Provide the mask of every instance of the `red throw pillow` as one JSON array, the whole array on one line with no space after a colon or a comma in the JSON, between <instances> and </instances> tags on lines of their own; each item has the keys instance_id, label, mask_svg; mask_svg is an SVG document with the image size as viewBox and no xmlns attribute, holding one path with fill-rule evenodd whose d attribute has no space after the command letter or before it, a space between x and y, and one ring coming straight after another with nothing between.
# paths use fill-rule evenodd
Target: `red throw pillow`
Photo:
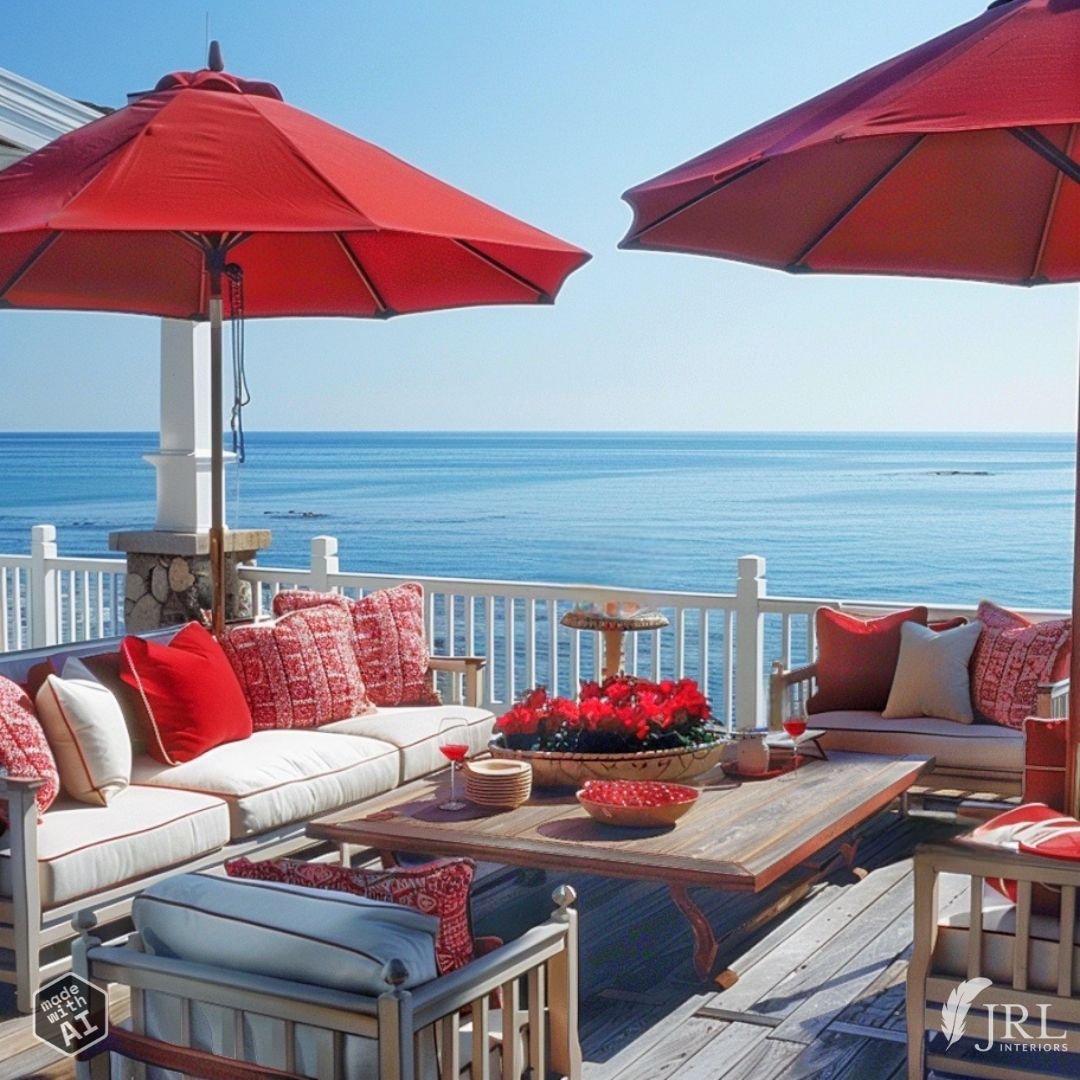
<instances>
[{"instance_id":1,"label":"red throw pillow","mask_svg":"<svg viewBox=\"0 0 1080 1080\"><path fill-rule=\"evenodd\" d=\"M371 709L354 653L351 616L339 606L328 604L294 612L272 623L234 627L228 630L220 642L250 707L254 729L287 728L309 728L361 714Z\"/></svg>"},{"instance_id":2,"label":"red throw pillow","mask_svg":"<svg viewBox=\"0 0 1080 1080\"><path fill-rule=\"evenodd\" d=\"M121 679L139 692L145 707L147 754L164 764L173 765L192 760L216 745L249 737L253 731L251 714L238 681L219 643L199 623L188 623L165 647L134 636L125 637L121 646Z\"/></svg>"},{"instance_id":3,"label":"red throw pillow","mask_svg":"<svg viewBox=\"0 0 1080 1080\"><path fill-rule=\"evenodd\" d=\"M306 862L282 858L257 862L241 857L225 862L228 876L281 882L315 888L338 890L380 901L399 904L439 918L439 927L436 939L436 955L439 974L444 974L465 966L474 958L475 949L471 926L470 893L476 864L468 858L440 860L419 867L379 870L347 867L333 864Z\"/></svg>"},{"instance_id":4,"label":"red throw pillow","mask_svg":"<svg viewBox=\"0 0 1080 1080\"><path fill-rule=\"evenodd\" d=\"M1056 720L1028 717L1023 724L1024 744L1023 803L1043 803L1058 811L1063 811L1065 806L1065 781L1067 745L1067 721L1063 719Z\"/></svg>"},{"instance_id":5,"label":"red throw pillow","mask_svg":"<svg viewBox=\"0 0 1080 1080\"><path fill-rule=\"evenodd\" d=\"M356 657L370 700L377 706L439 703L428 686L426 675L429 657L425 639L423 613L423 587L417 583L406 583L395 587L376 591L358 600L338 594L325 594L302 590L283 591L274 596L273 611L276 616L303 608L330 603L346 607L352 619Z\"/></svg>"},{"instance_id":6,"label":"red throw pillow","mask_svg":"<svg viewBox=\"0 0 1080 1080\"><path fill-rule=\"evenodd\" d=\"M882 711L887 703L899 655L903 622L913 621L924 627L927 623L927 608L921 606L870 619L823 607L815 613L818 652L817 663L817 690L807 702L807 712L814 713L841 710L863 710Z\"/></svg>"},{"instance_id":7,"label":"red throw pillow","mask_svg":"<svg viewBox=\"0 0 1080 1080\"><path fill-rule=\"evenodd\" d=\"M1021 729L1025 719L1036 711L1039 684L1067 677L1071 639L1071 620L1063 619L1034 623L1022 616L984 600L978 606L977 616L984 626L971 661L972 695L975 708L986 719L1007 727Z\"/></svg>"},{"instance_id":8,"label":"red throw pillow","mask_svg":"<svg viewBox=\"0 0 1080 1080\"><path fill-rule=\"evenodd\" d=\"M998 815L979 826L967 838L969 842L997 847L1008 850L1067 859L1080 859L1080 821L1038 803L1029 803ZM1034 883L1032 895L1033 910L1052 914L1057 909L1060 891L1057 887ZM1015 904L1017 896L1017 884L1015 880L987 877L985 883Z\"/></svg>"},{"instance_id":9,"label":"red throw pillow","mask_svg":"<svg viewBox=\"0 0 1080 1080\"><path fill-rule=\"evenodd\" d=\"M29 698L23 689L7 678L0 676L0 763L10 777L42 779L43 783L35 792L39 815L44 813L57 797L60 787L58 769L53 755ZM8 804L5 798L0 803L0 822L8 823Z\"/></svg>"}]
</instances>

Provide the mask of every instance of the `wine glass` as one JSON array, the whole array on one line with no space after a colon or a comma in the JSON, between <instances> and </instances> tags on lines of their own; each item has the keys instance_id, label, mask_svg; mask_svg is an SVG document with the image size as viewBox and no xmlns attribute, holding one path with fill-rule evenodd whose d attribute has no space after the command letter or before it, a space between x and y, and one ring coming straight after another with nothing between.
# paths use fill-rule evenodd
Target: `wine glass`
<instances>
[{"instance_id":1,"label":"wine glass","mask_svg":"<svg viewBox=\"0 0 1080 1080\"><path fill-rule=\"evenodd\" d=\"M787 707L784 715L783 724L784 731L792 739L792 772L797 771L799 763L799 740L806 731L807 727L807 717L802 684L794 683L789 687L788 694Z\"/></svg>"},{"instance_id":2,"label":"wine glass","mask_svg":"<svg viewBox=\"0 0 1080 1080\"><path fill-rule=\"evenodd\" d=\"M438 734L438 747L440 752L450 763L450 774L451 788L449 801L440 804L439 809L447 811L461 810L466 806L465 802L456 798L456 771L469 753L466 724L462 717L445 717L440 723Z\"/></svg>"}]
</instances>

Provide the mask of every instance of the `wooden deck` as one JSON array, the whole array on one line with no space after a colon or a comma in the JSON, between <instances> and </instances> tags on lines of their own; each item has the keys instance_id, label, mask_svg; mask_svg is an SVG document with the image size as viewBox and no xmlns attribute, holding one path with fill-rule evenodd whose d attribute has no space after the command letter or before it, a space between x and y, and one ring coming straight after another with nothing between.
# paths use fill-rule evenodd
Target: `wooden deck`
<instances>
[{"instance_id":1,"label":"wooden deck","mask_svg":"<svg viewBox=\"0 0 1080 1080\"><path fill-rule=\"evenodd\" d=\"M819 1077L886 1080L903 1075L905 1064L903 1003L906 960L911 940L911 852L917 843L953 834L955 827L885 812L862 829L856 864L870 872L861 878L827 856L821 861L827 872L815 885L792 888L795 877L783 879L758 896L699 890L694 894L721 937L721 965L736 972L739 980L724 991L696 980L689 962L689 929L662 885L570 875L567 879L578 889L582 948L581 1025L586 1080L721 1080ZM506 931L547 917L551 887L567 876L489 869L477 888L473 914L480 932ZM73 1076L73 1070L48 1048L33 1042L26 1017L0 1022L0 1080L38 1076L58 1080ZM116 1001L113 1010L122 1014L125 1003Z\"/></svg>"}]
</instances>

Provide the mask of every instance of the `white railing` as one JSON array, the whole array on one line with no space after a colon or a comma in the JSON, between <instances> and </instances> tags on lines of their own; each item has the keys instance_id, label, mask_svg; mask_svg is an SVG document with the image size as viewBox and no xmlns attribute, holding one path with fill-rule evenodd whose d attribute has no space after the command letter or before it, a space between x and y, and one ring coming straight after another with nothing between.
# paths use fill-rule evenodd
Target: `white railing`
<instances>
[{"instance_id":1,"label":"white railing","mask_svg":"<svg viewBox=\"0 0 1080 1080\"><path fill-rule=\"evenodd\" d=\"M53 525L37 525L31 531L31 553L27 555L0 555L0 652L111 637L123 632L126 561L122 558L60 558L57 551L56 530Z\"/></svg>"},{"instance_id":2,"label":"white railing","mask_svg":"<svg viewBox=\"0 0 1080 1080\"><path fill-rule=\"evenodd\" d=\"M712 699L715 714L729 724L736 713L756 715L763 702L747 700L735 708L733 671L737 594L645 591L605 586L534 583L431 577L403 577L343 572L339 569L336 539L322 536L312 541L312 567L305 571L268 567L246 567L241 570L242 579L252 582L256 615L270 613L273 595L283 588L333 589L354 597L410 579L424 586L426 634L433 653L441 655L480 655L489 659L485 679L488 702L503 705L514 701L523 691L541 682L563 695L575 694L581 679L598 679L603 656L599 633L562 627L560 618L578 603L636 603L662 611L670 621L666 629L627 634L623 665L628 672L655 678L694 677ZM751 555L739 561L751 588L764 562Z\"/></svg>"},{"instance_id":3,"label":"white railing","mask_svg":"<svg viewBox=\"0 0 1080 1080\"><path fill-rule=\"evenodd\" d=\"M910 605L904 602L768 596L764 560L756 555L739 558L733 593L655 591L595 586L341 572L336 538L323 536L312 539L310 565L304 568L241 566L240 577L251 584L255 615L269 615L274 594L285 588L305 588L357 596L410 579L425 588L427 638L434 655L482 655L489 660L484 687L489 704L503 707L540 682L564 695L574 693L581 679L597 678L603 658L599 633L564 628L559 621L574 604L634 602L663 611L671 624L664 629L627 635L623 655L625 671L654 678L693 677L711 698L716 716L729 726L750 727L765 724L766 675L773 660L780 659L789 667L807 662L816 654L813 612L822 605L881 615ZM54 526L34 527L30 555L0 555L0 651L111 636L123 632L124 559L59 558ZM928 605L932 619L974 614L974 606ZM1023 612L1036 620L1063 616L1057 609Z\"/></svg>"}]
</instances>

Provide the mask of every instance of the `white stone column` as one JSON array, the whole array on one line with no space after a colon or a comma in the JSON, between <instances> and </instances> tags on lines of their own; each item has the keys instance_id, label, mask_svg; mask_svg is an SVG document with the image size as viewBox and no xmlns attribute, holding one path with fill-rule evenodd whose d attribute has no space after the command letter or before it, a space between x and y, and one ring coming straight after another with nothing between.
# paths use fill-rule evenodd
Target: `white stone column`
<instances>
[{"instance_id":1,"label":"white stone column","mask_svg":"<svg viewBox=\"0 0 1080 1080\"><path fill-rule=\"evenodd\" d=\"M128 631L139 632L199 617L212 604L212 576L208 554L211 517L211 428L210 341L208 324L179 320L162 320L161 336L160 447L144 458L157 469L157 495L155 529L147 531L121 531L110 533L110 548L128 553L128 568L125 610ZM226 618L250 617L252 605L250 584L239 579L237 565L254 562L257 552L269 546L271 535L267 530L226 530ZM235 455L225 454L227 466Z\"/></svg>"},{"instance_id":2,"label":"white stone column","mask_svg":"<svg viewBox=\"0 0 1080 1080\"><path fill-rule=\"evenodd\" d=\"M157 507L155 529L162 531L191 533L206 531L210 525L211 481L209 325L204 323L167 319L161 323L160 386L160 446L158 452L144 456L157 469Z\"/></svg>"}]
</instances>

